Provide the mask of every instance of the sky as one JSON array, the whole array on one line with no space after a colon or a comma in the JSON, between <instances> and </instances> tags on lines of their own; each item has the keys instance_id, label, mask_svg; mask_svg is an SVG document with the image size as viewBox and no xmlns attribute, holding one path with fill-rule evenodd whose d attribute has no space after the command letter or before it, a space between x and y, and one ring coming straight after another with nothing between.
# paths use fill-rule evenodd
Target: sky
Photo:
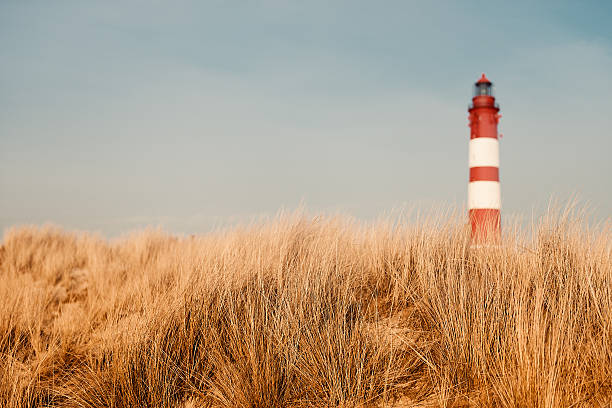
<instances>
[{"instance_id":1,"label":"sky","mask_svg":"<svg viewBox=\"0 0 612 408\"><path fill-rule=\"evenodd\" d=\"M435 206L466 206L469 133L467 111L472 85L484 71L493 82L500 107L502 213L504 218L532 219L553 199L562 202L575 198L588 207L594 221L608 220L612 213L612 2L540 1L255 1L0 1L0 231L16 225L53 223L68 229L95 231L110 237L153 225L178 234L203 233L217 227L300 207L316 213L343 213L367 221L401 208L426 209Z\"/></svg>"}]
</instances>

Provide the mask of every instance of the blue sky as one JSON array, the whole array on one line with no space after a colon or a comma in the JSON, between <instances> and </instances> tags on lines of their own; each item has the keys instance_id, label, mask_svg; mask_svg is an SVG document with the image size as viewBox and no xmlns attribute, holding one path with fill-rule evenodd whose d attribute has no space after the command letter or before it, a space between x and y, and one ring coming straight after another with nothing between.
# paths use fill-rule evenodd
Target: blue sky
<instances>
[{"instance_id":1,"label":"blue sky","mask_svg":"<svg viewBox=\"0 0 612 408\"><path fill-rule=\"evenodd\" d=\"M0 1L0 227L51 222L72 229L93 230L111 236L152 224L177 233L192 233L302 204L313 212L344 212L366 220L401 207L427 208L434 204L464 205L467 193L467 111L472 84L483 71L494 81L501 110L501 173L503 214L528 219L553 197L562 201L574 195L591 206L595 220L606 220L612 213L612 24L612 2L371 2L353 1L171 2L7 1Z\"/></svg>"}]
</instances>

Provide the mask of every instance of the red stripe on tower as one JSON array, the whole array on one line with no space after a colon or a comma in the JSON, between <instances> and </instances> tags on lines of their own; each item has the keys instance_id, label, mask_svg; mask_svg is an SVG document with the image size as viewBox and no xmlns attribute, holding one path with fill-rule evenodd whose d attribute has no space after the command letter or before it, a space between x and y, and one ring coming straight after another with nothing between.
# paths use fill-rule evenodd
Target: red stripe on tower
<instances>
[{"instance_id":1,"label":"red stripe on tower","mask_svg":"<svg viewBox=\"0 0 612 408\"><path fill-rule=\"evenodd\" d=\"M500 236L500 217L501 199L499 177L499 145L497 129L498 121L501 116L492 91L492 84L483 73L482 77L474 84L474 95L468 111L470 123L469 162L470 172L468 190L468 200L469 216L472 232L472 239L478 242L497 240Z\"/></svg>"},{"instance_id":2,"label":"red stripe on tower","mask_svg":"<svg viewBox=\"0 0 612 408\"><path fill-rule=\"evenodd\" d=\"M475 181L499 181L499 168L490 166L485 166L481 167L470 167L470 182Z\"/></svg>"}]
</instances>

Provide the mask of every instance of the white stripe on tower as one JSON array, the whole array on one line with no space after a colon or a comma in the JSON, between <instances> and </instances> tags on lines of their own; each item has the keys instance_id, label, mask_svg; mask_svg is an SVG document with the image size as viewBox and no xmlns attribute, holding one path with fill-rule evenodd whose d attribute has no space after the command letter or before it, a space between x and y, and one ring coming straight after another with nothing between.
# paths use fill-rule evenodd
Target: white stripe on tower
<instances>
[{"instance_id":1,"label":"white stripe on tower","mask_svg":"<svg viewBox=\"0 0 612 408\"><path fill-rule=\"evenodd\" d=\"M469 167L499 167L499 143L498 139L490 137L479 137L470 140L469 145Z\"/></svg>"},{"instance_id":2,"label":"white stripe on tower","mask_svg":"<svg viewBox=\"0 0 612 408\"><path fill-rule=\"evenodd\" d=\"M468 209L501 209L501 202L500 185L499 181L471 181L468 186Z\"/></svg>"}]
</instances>

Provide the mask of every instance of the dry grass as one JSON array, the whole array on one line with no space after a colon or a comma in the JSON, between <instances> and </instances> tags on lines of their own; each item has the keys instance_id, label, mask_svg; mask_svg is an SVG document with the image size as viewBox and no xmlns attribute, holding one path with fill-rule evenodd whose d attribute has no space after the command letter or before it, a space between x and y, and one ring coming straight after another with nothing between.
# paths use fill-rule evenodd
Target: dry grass
<instances>
[{"instance_id":1,"label":"dry grass","mask_svg":"<svg viewBox=\"0 0 612 408\"><path fill-rule=\"evenodd\" d=\"M6 232L0 254L0 407L56 406L61 407L149 407L438 406L559 407L582 406L609 406L612 402L612 235L608 224L590 231L570 214L545 220L538 226L535 240L507 236L504 246L471 249L465 228L456 222L411 224L380 222L365 226L346 219L314 217L297 214L270 222L199 237L178 238L150 230L111 242L84 234L75 234L48 227L22 227Z\"/></svg>"}]
</instances>

